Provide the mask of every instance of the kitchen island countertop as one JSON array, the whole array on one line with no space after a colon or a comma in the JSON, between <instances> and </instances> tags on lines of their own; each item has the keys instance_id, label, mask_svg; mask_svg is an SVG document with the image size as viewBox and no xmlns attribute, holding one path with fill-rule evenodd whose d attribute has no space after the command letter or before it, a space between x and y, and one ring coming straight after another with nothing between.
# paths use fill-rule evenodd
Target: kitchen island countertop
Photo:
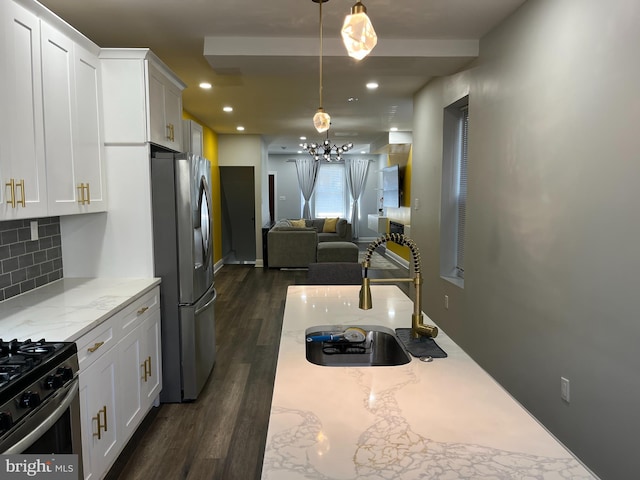
<instances>
[{"instance_id":1,"label":"kitchen island countertop","mask_svg":"<svg viewBox=\"0 0 640 480\"><path fill-rule=\"evenodd\" d=\"M318 479L380 480L419 479L585 479L596 478L517 402L442 331L435 341L447 352L449 357L426 363L414 358L407 365L388 367L328 367L311 364L305 359L305 329L318 325L383 325L393 329L409 327L413 305L397 286L372 286L373 310L363 311L358 308L358 286L290 286L287 295L262 475L263 480Z\"/></svg>"},{"instance_id":2,"label":"kitchen island countertop","mask_svg":"<svg viewBox=\"0 0 640 480\"><path fill-rule=\"evenodd\" d=\"M14 339L23 340L30 338L34 341L42 339L49 341L74 341L160 283L160 278L63 278L0 303L0 337L7 341Z\"/></svg>"}]
</instances>

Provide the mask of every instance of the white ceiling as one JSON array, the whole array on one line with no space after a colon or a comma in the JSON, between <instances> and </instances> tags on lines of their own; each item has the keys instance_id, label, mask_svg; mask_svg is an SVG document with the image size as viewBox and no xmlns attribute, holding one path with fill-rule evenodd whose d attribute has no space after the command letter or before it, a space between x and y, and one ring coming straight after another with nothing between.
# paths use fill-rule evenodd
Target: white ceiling
<instances>
[{"instance_id":1,"label":"white ceiling","mask_svg":"<svg viewBox=\"0 0 640 480\"><path fill-rule=\"evenodd\" d=\"M300 135L306 135L310 141L322 139L314 130L311 119L319 105L319 3L309 0L152 0L39 0L101 47L149 47L188 85L183 94L183 107L217 133L236 134L236 125L244 125L244 134L263 134L271 152L296 153ZM331 139L338 143L353 142L358 150L368 151L369 145L386 136L391 126L403 131L412 131L412 95L431 78L455 72L477 57L480 38L519 7L526 0L363 0L378 35L378 44L371 55L359 62L349 58L340 42L339 33L343 20L356 0L332 0L323 4L323 107L332 117ZM375 91L367 91L364 84L374 80L381 86ZM212 83L214 88L207 91L197 87L202 80ZM234 107L232 114L221 111L226 104Z\"/></svg>"}]
</instances>

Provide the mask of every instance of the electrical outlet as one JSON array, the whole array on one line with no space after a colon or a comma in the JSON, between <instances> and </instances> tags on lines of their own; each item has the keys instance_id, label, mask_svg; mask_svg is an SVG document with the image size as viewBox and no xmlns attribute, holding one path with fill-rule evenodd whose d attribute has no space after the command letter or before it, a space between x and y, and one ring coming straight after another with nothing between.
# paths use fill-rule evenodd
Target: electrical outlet
<instances>
[{"instance_id":1,"label":"electrical outlet","mask_svg":"<svg viewBox=\"0 0 640 480\"><path fill-rule=\"evenodd\" d=\"M562 377L561 378L561 399L568 403L570 402L570 384L569 379Z\"/></svg>"},{"instance_id":2,"label":"electrical outlet","mask_svg":"<svg viewBox=\"0 0 640 480\"><path fill-rule=\"evenodd\" d=\"M38 240L38 224L37 220L35 221L30 221L31 238L32 242L34 240Z\"/></svg>"},{"instance_id":3,"label":"electrical outlet","mask_svg":"<svg viewBox=\"0 0 640 480\"><path fill-rule=\"evenodd\" d=\"M447 311L449 307L449 299L448 295L444 295L444 307Z\"/></svg>"}]
</instances>

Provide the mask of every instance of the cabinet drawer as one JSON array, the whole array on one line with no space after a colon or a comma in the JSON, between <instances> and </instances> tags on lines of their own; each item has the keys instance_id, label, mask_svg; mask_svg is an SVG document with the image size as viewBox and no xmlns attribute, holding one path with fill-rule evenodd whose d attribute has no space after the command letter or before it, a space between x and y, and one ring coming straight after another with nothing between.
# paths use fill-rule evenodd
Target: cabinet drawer
<instances>
[{"instance_id":1,"label":"cabinet drawer","mask_svg":"<svg viewBox=\"0 0 640 480\"><path fill-rule=\"evenodd\" d=\"M157 287L152 290L135 301L130 305L124 309L120 313L113 317L119 330L118 334L119 338L123 338L131 331L143 322L153 312L159 308L159 288Z\"/></svg>"},{"instance_id":2,"label":"cabinet drawer","mask_svg":"<svg viewBox=\"0 0 640 480\"><path fill-rule=\"evenodd\" d=\"M82 337L77 341L78 357L80 371L84 370L96 360L100 357L117 343L117 339L115 334L113 321L111 319L106 321Z\"/></svg>"}]
</instances>

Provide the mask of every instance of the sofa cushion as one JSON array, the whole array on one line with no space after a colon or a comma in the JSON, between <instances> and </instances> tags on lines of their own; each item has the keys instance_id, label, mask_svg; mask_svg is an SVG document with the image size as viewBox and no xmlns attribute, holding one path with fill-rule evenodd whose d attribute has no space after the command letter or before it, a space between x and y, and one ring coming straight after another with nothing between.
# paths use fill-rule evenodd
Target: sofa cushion
<instances>
[{"instance_id":1,"label":"sofa cushion","mask_svg":"<svg viewBox=\"0 0 640 480\"><path fill-rule=\"evenodd\" d=\"M343 218L339 219L336 224L336 231L339 237L344 237L346 236L347 224L347 220ZM350 240L352 239L347 239Z\"/></svg>"},{"instance_id":2,"label":"sofa cushion","mask_svg":"<svg viewBox=\"0 0 640 480\"><path fill-rule=\"evenodd\" d=\"M307 226L315 228L318 232L323 232L325 222L325 218L320 218L318 219L308 219L307 222Z\"/></svg>"},{"instance_id":3,"label":"sofa cushion","mask_svg":"<svg viewBox=\"0 0 640 480\"><path fill-rule=\"evenodd\" d=\"M326 218L324 224L323 229L323 233L335 233L336 231L336 224L338 220L337 216L336 218Z\"/></svg>"},{"instance_id":4,"label":"sofa cushion","mask_svg":"<svg viewBox=\"0 0 640 480\"><path fill-rule=\"evenodd\" d=\"M299 219L301 220L290 220L291 226L298 228L302 228L306 227L306 223L304 219Z\"/></svg>"}]
</instances>

